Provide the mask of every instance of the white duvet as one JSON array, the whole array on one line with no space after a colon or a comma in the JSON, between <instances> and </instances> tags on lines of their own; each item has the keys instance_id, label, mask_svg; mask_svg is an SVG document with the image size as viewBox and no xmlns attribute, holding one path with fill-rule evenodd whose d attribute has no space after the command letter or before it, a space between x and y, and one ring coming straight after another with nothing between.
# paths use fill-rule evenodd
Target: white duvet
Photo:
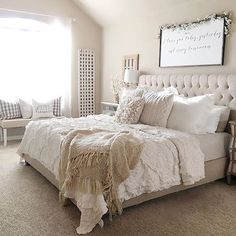
<instances>
[{"instance_id":1,"label":"white duvet","mask_svg":"<svg viewBox=\"0 0 236 236\"><path fill-rule=\"evenodd\" d=\"M189 185L194 183L205 177L204 170L204 155L201 151L199 141L192 136L185 133L163 128L139 124L133 125L121 124L115 123L113 117L102 115L96 116L90 116L86 118L72 119L64 118L30 122L26 128L25 134L18 150L19 155L26 154L38 160L58 178L59 162L60 144L64 137L68 132L77 128L96 128L121 131L122 130L132 130L140 134L144 141L144 147L139 162L128 178L119 186L118 193L121 202L136 197L144 193L163 190L179 184ZM66 193L68 197L74 198L81 213L80 225L77 229L78 234L84 234L89 232L94 228L97 223L102 223L101 218L107 211L106 204L102 195L96 196L79 193Z\"/></svg>"}]
</instances>

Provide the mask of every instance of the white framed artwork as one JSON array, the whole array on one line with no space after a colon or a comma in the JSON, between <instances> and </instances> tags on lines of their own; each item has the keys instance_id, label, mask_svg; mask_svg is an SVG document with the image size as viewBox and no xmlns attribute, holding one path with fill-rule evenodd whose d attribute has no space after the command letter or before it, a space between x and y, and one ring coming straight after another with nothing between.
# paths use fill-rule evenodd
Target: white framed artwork
<instances>
[{"instance_id":1,"label":"white framed artwork","mask_svg":"<svg viewBox=\"0 0 236 236\"><path fill-rule=\"evenodd\" d=\"M161 28L160 37L160 44L159 67L173 67L190 66L223 65L224 61L225 28L225 17L218 18L214 19L186 25L173 26L173 27L170 26Z\"/></svg>"}]
</instances>

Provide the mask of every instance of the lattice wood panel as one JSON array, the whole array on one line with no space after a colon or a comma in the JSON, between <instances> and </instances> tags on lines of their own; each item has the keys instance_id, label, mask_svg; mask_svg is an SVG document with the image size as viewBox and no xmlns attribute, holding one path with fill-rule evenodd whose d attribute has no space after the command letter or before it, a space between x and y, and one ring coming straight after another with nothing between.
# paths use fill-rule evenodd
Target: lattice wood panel
<instances>
[{"instance_id":1,"label":"lattice wood panel","mask_svg":"<svg viewBox=\"0 0 236 236\"><path fill-rule=\"evenodd\" d=\"M88 49L79 49L79 82L78 80L79 88L79 116L84 116L91 115L95 113L95 54L94 50Z\"/></svg>"}]
</instances>

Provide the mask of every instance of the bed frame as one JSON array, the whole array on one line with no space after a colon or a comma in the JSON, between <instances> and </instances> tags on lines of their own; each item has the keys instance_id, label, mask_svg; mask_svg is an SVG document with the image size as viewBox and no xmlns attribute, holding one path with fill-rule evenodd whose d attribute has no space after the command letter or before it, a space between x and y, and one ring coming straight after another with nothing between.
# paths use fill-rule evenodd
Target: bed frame
<instances>
[{"instance_id":1,"label":"bed frame","mask_svg":"<svg viewBox=\"0 0 236 236\"><path fill-rule=\"evenodd\" d=\"M184 96L189 97L207 94L215 94L215 103L219 105L229 106L231 110L230 119L236 119L236 75L230 74L227 75L223 74L212 74L208 75L204 74L194 75L185 74L180 75L172 74L166 75L142 75L139 79L139 87L147 87L155 89L162 89L166 87L172 86L178 89L179 94L184 94ZM228 157L222 157L214 160L208 161L205 162L205 171L206 177L202 180L193 185L188 186L180 185L169 188L161 191L144 194L124 202L123 207L128 207L139 204L143 202L169 194L211 182L225 177L226 165L228 161ZM49 180L54 185L58 188L58 183L54 175L38 161L26 155L22 156L28 164L29 164Z\"/></svg>"}]
</instances>

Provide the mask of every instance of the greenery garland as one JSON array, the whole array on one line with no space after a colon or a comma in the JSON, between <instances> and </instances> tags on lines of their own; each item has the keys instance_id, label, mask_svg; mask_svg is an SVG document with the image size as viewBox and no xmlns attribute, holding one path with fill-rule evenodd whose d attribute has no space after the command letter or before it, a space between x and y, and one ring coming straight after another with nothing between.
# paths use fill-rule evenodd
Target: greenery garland
<instances>
[{"instance_id":1,"label":"greenery garland","mask_svg":"<svg viewBox=\"0 0 236 236\"><path fill-rule=\"evenodd\" d=\"M231 13L229 12L223 12L225 13L217 14L213 14L209 15L202 19L198 19L192 22L186 23L168 25L164 25L160 27L161 30L166 29L172 29L174 30L178 28L179 29L184 30L192 28L198 26L199 24L203 24L206 22L213 21L218 19L222 19L222 17L225 21L224 30L224 34L227 36L229 36L230 25L232 24L231 15Z\"/></svg>"}]
</instances>

